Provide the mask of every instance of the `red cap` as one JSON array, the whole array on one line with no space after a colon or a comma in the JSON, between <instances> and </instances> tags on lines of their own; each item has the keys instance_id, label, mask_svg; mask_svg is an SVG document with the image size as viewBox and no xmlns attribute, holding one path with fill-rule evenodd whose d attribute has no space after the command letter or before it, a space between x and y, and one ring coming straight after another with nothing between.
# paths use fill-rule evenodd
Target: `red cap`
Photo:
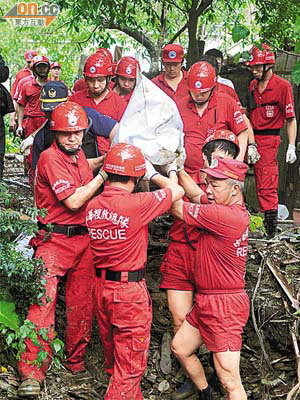
<instances>
[{"instance_id":1,"label":"red cap","mask_svg":"<svg viewBox=\"0 0 300 400\"><path fill-rule=\"evenodd\" d=\"M248 165L242 162L236 160L219 158L213 158L211 164L209 168L202 169L200 170L211 176L220 179L232 179L240 181L244 181L246 174L248 170Z\"/></svg>"},{"instance_id":2,"label":"red cap","mask_svg":"<svg viewBox=\"0 0 300 400\"><path fill-rule=\"evenodd\" d=\"M32 60L33 58L34 57L38 55L37 51L35 50L27 50L26 52L25 50L24 57L26 62L28 62Z\"/></svg>"},{"instance_id":3,"label":"red cap","mask_svg":"<svg viewBox=\"0 0 300 400\"><path fill-rule=\"evenodd\" d=\"M50 69L57 67L61 69L61 67L60 63L56 62L53 62L52 64L51 62Z\"/></svg>"},{"instance_id":4,"label":"red cap","mask_svg":"<svg viewBox=\"0 0 300 400\"><path fill-rule=\"evenodd\" d=\"M166 44L162 49L162 58L163 62L180 62L183 60L184 56L184 50L182 46L177 44Z\"/></svg>"},{"instance_id":5,"label":"red cap","mask_svg":"<svg viewBox=\"0 0 300 400\"><path fill-rule=\"evenodd\" d=\"M51 117L50 126L50 130L69 132L72 132L82 130L88 128L88 118L86 113L82 106L76 103L71 101L67 101L59 104L52 113Z\"/></svg>"},{"instance_id":6,"label":"red cap","mask_svg":"<svg viewBox=\"0 0 300 400\"><path fill-rule=\"evenodd\" d=\"M240 149L238 139L237 137L232 131L224 129L220 129L215 131L206 138L203 148L209 143L213 141L219 140L223 140L231 142L235 144L238 154L240 151Z\"/></svg>"},{"instance_id":7,"label":"red cap","mask_svg":"<svg viewBox=\"0 0 300 400\"><path fill-rule=\"evenodd\" d=\"M207 62L200 61L193 64L190 68L187 75L187 86L189 90L194 93L202 93L211 90L216 84L216 75L215 70L212 65Z\"/></svg>"},{"instance_id":8,"label":"red cap","mask_svg":"<svg viewBox=\"0 0 300 400\"><path fill-rule=\"evenodd\" d=\"M141 150L135 146L129 144L123 143L118 143L111 147L106 156L103 167L104 171L110 173L119 175L135 177L139 177L145 175L146 171L146 166L144 156Z\"/></svg>"},{"instance_id":9,"label":"red cap","mask_svg":"<svg viewBox=\"0 0 300 400\"><path fill-rule=\"evenodd\" d=\"M251 66L267 64L275 64L275 55L274 53L268 45L263 43L261 46L262 49L259 48L255 46L250 50L250 59L246 63L247 66Z\"/></svg>"},{"instance_id":10,"label":"red cap","mask_svg":"<svg viewBox=\"0 0 300 400\"><path fill-rule=\"evenodd\" d=\"M112 65L110 57L102 54L100 52L96 52L88 57L85 63L83 72L84 76L90 77L107 76L111 76L112 74Z\"/></svg>"}]
</instances>

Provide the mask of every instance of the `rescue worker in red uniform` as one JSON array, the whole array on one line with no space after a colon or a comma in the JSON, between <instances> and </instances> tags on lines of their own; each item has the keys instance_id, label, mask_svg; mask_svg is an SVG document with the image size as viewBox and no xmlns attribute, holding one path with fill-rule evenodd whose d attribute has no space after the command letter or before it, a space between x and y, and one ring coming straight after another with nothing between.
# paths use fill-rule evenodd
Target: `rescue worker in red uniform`
<instances>
[{"instance_id":1,"label":"rescue worker in red uniform","mask_svg":"<svg viewBox=\"0 0 300 400\"><path fill-rule=\"evenodd\" d=\"M88 120L85 111L77 103L68 102L59 104L52 113L51 130L55 136L55 140L50 148L41 153L37 167L35 187L35 200L38 209L47 209L47 214L44 218L38 217L38 225L40 230L32 241L36 258L43 258L46 274L45 294L41 306L36 304L30 306L27 318L35 324L38 331L42 328L47 329L49 341L39 338L42 347L50 356L42 362L41 368L33 364L41 348L33 344L30 339L25 340L26 348L22 354L18 367L22 382L17 392L20 397L26 397L38 396L40 392L40 383L45 379L51 355L51 349L50 345L54 337L55 309L58 283L62 276L67 274L66 291L66 314L67 318L65 347L67 358L65 365L71 372L76 373L86 370L83 358L90 339L92 321L94 313L93 294L95 279L95 272L89 245L89 238L85 222L86 206L88 201L103 183L105 179L105 172L101 171L94 179L92 172L81 148L81 144L84 132L88 127ZM48 224L51 224L50 234Z\"/></svg>"},{"instance_id":2,"label":"rescue worker in red uniform","mask_svg":"<svg viewBox=\"0 0 300 400\"><path fill-rule=\"evenodd\" d=\"M198 389L198 398L204 400L213 400L212 391L208 383L201 363L195 353L204 342L207 349L213 352L214 365L218 376L230 400L246 400L247 396L241 382L239 370L240 354L242 342L242 332L249 315L249 300L244 288L245 267L248 245L248 231L249 217L243 202L242 188L244 179L248 168L246 164L235 160L215 158L210 167L202 170L207 174L207 183L205 199L205 204L186 203L181 200L173 204L171 212L187 224L201 230L196 245L195 272L196 298L195 304L175 336L172 343L172 350L189 375Z\"/></svg>"},{"instance_id":3,"label":"rescue worker in red uniform","mask_svg":"<svg viewBox=\"0 0 300 400\"><path fill-rule=\"evenodd\" d=\"M31 75L32 73L32 61L34 57L38 55L37 51L33 50L26 50L24 54L24 58L26 62L27 65L16 74L15 80L12 86L11 91L11 96L14 97L15 91L19 81L25 77Z\"/></svg>"},{"instance_id":4,"label":"rescue worker in red uniform","mask_svg":"<svg viewBox=\"0 0 300 400\"><path fill-rule=\"evenodd\" d=\"M111 58L102 54L102 52L96 52L87 58L84 68L84 75L88 88L79 92L74 93L69 99L85 107L93 108L97 111L119 122L125 110L127 105L126 101L113 91L109 87L110 78L112 74L112 67ZM98 143L100 154L103 154L109 150L109 141L104 138L99 138Z\"/></svg>"},{"instance_id":5,"label":"rescue worker in red uniform","mask_svg":"<svg viewBox=\"0 0 300 400\"><path fill-rule=\"evenodd\" d=\"M37 56L32 59L34 79L25 83L22 88L17 101L18 105L17 116L18 114L18 127L16 132L17 136L23 137L27 137L46 121L45 113L40 110L40 93L44 84L48 81L48 76L50 65L48 58L44 56Z\"/></svg>"},{"instance_id":6,"label":"rescue worker in red uniform","mask_svg":"<svg viewBox=\"0 0 300 400\"><path fill-rule=\"evenodd\" d=\"M32 59L39 54L34 50L27 50L24 54L24 58L26 62L27 65L16 74L15 80L11 88L11 95L14 101L14 106L16 111L17 109L17 104L16 100L17 100L15 97L17 88L21 80L22 80L26 77L32 76ZM17 128L16 113L12 113L10 116L10 130L11 132L15 132Z\"/></svg>"},{"instance_id":7,"label":"rescue worker in red uniform","mask_svg":"<svg viewBox=\"0 0 300 400\"><path fill-rule=\"evenodd\" d=\"M105 187L103 193L92 200L87 207L86 222L89 232L96 271L96 313L105 355L105 370L111 376L104 400L142 400L143 396L140 388L140 381L147 365L147 360L150 341L150 329L152 318L151 299L146 287L145 278L145 266L147 254L148 232L148 223L169 209L173 201L181 198L183 194L183 189L173 181L160 175L155 171L149 176L161 189L153 192L143 193L133 193L138 181L146 173L146 166L143 154L137 147L123 143L115 144L109 151L104 162L103 170L108 174L109 185Z\"/></svg>"},{"instance_id":8,"label":"rescue worker in red uniform","mask_svg":"<svg viewBox=\"0 0 300 400\"><path fill-rule=\"evenodd\" d=\"M199 233L197 229L191 226L183 225L181 220L177 219L170 232L171 240L163 260L160 270L162 278L160 288L167 290L168 305L172 316L174 333L176 333L184 321L186 314L192 309L195 288L194 277L194 270L196 243ZM236 158L239 153L239 147L237 137L231 131L225 130L218 130L208 136L202 149L205 169L211 164L213 158L219 157L226 158ZM206 186L202 185L202 191L195 182L183 169L183 164L182 167L178 166L181 171L179 178L179 184L182 184L181 180L184 174L184 182L188 182L184 186L185 192L185 196L184 200L188 201L197 202L201 194L201 197ZM177 400L188 399L194 394L196 389L192 381L188 379L172 395L172 400Z\"/></svg>"},{"instance_id":9,"label":"rescue worker in red uniform","mask_svg":"<svg viewBox=\"0 0 300 400\"><path fill-rule=\"evenodd\" d=\"M60 77L61 73L61 64L58 62L52 62L50 65L49 78L50 80L57 81L61 81Z\"/></svg>"},{"instance_id":10,"label":"rescue worker in red uniform","mask_svg":"<svg viewBox=\"0 0 300 400\"><path fill-rule=\"evenodd\" d=\"M168 44L163 47L162 52L162 62L165 71L151 80L154 83L177 103L179 101L184 97L188 95L188 91L186 79L187 79L187 75L186 71L182 67L184 56L184 50L182 46L177 44Z\"/></svg>"},{"instance_id":11,"label":"rescue worker in red uniform","mask_svg":"<svg viewBox=\"0 0 300 400\"><path fill-rule=\"evenodd\" d=\"M291 84L286 80L276 75L272 70L275 63L275 55L267 44L262 44L262 50L254 46L250 52L251 58L246 64L253 74L254 78L251 82L249 87L248 108L250 119L254 132L254 136L249 137L249 148L251 152L255 152L260 155L260 159L254 164L254 168L256 183L256 189L261 211L265 214L264 222L267 234L270 238L275 235L277 223L278 201L278 163L276 158L278 149L280 142L280 131L286 120L286 126L289 144L286 154L286 162L292 164L297 160L295 145L297 129L294 106L294 102Z\"/></svg>"},{"instance_id":12,"label":"rescue worker in red uniform","mask_svg":"<svg viewBox=\"0 0 300 400\"><path fill-rule=\"evenodd\" d=\"M114 74L116 75L115 82L113 87L113 91L114 91L128 103L131 97L136 84L136 78L137 68L140 69L139 62L133 57L126 56L121 58L117 64L115 68Z\"/></svg>"},{"instance_id":13,"label":"rescue worker in red uniform","mask_svg":"<svg viewBox=\"0 0 300 400\"><path fill-rule=\"evenodd\" d=\"M75 82L71 91L72 95L73 94L76 92L83 90L88 89L85 78L80 78ZM97 49L96 53L101 54L110 58L111 62L113 61L113 57L111 53L108 49L104 48L100 48L98 49Z\"/></svg>"}]
</instances>

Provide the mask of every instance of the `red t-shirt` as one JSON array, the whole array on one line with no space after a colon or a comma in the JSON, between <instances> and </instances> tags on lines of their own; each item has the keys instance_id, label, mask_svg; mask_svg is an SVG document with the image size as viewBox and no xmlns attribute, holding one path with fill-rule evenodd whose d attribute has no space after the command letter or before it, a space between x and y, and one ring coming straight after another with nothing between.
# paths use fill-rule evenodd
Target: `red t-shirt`
<instances>
[{"instance_id":1,"label":"red t-shirt","mask_svg":"<svg viewBox=\"0 0 300 400\"><path fill-rule=\"evenodd\" d=\"M68 99L77 103L84 107L88 107L92 108L106 116L110 117L115 120L119 122L127 106L127 102L117 94L110 89L106 97L97 104L91 96L88 89L86 89L75 93ZM102 154L109 150L109 140L102 137L98 137L97 140L99 149Z\"/></svg>"},{"instance_id":2,"label":"red t-shirt","mask_svg":"<svg viewBox=\"0 0 300 400\"><path fill-rule=\"evenodd\" d=\"M27 76L19 80L19 81L16 87L14 97L13 95L13 99L17 101L22 89L23 85L27 82L31 81L35 79L33 75L27 75Z\"/></svg>"},{"instance_id":3,"label":"red t-shirt","mask_svg":"<svg viewBox=\"0 0 300 400\"><path fill-rule=\"evenodd\" d=\"M187 157L185 163L185 168L187 172L193 174L197 173L199 169L203 168L203 163L202 148L207 137L217 129L228 129L237 135L247 128L240 110L235 100L231 97L223 93L219 93L213 92L207 107L204 111L202 116L200 117L194 104L191 97L187 96L178 103L178 108L183 122L184 140L185 148Z\"/></svg>"},{"instance_id":4,"label":"red t-shirt","mask_svg":"<svg viewBox=\"0 0 300 400\"><path fill-rule=\"evenodd\" d=\"M123 96L119 95L114 89L116 87L116 83L112 82L109 83L113 83L111 84L113 85L109 86L112 90L113 91L117 93L125 102L126 100L127 106L132 96L133 92L133 90L132 90L127 94Z\"/></svg>"},{"instance_id":5,"label":"red t-shirt","mask_svg":"<svg viewBox=\"0 0 300 400\"><path fill-rule=\"evenodd\" d=\"M74 94L76 92L87 89L88 87L86 83L85 78L81 78L79 79L75 82L73 87L72 90L72 94Z\"/></svg>"},{"instance_id":6,"label":"red t-shirt","mask_svg":"<svg viewBox=\"0 0 300 400\"><path fill-rule=\"evenodd\" d=\"M182 79L179 83L177 87L176 91L167 83L164 77L165 73L166 72L163 72L157 76L152 79L153 84L154 83L163 91L177 103L183 98L189 94L187 86L187 72L183 70L182 69L183 75Z\"/></svg>"},{"instance_id":7,"label":"red t-shirt","mask_svg":"<svg viewBox=\"0 0 300 400\"><path fill-rule=\"evenodd\" d=\"M228 94L230 96L236 101L238 106L243 114L245 113L245 111L235 90L231 87L227 85L220 82L217 82L216 87L217 92L222 93Z\"/></svg>"},{"instance_id":8,"label":"red t-shirt","mask_svg":"<svg viewBox=\"0 0 300 400\"><path fill-rule=\"evenodd\" d=\"M258 107L250 112L250 119L253 129L261 130L272 129L281 129L283 126L286 119L295 117L293 93L291 84L286 80L273 73L271 78L268 83L266 89L261 93L258 92L258 81L255 79L250 82L249 91L253 91L256 104L268 104L278 102L274 105L266 105L262 107Z\"/></svg>"},{"instance_id":9,"label":"red t-shirt","mask_svg":"<svg viewBox=\"0 0 300 400\"><path fill-rule=\"evenodd\" d=\"M63 205L62 201L66 199L74 193L76 189L87 184L94 178L85 156L81 149L76 157L76 163L72 158L61 151L57 146L55 140L51 146L41 153L37 166L36 173L35 196L38 209L46 208L49 211L43 221L39 216L39 220L44 224L53 223L65 225L85 225L86 205L82 206L78 211L72 211Z\"/></svg>"},{"instance_id":10,"label":"red t-shirt","mask_svg":"<svg viewBox=\"0 0 300 400\"><path fill-rule=\"evenodd\" d=\"M133 271L143 268L147 257L148 235L148 225L153 219L167 211L171 207L172 199L172 193L170 189L163 189L152 192L133 194L124 189L111 186L106 186L102 194L91 200L87 208L86 224L89 230L91 248L93 253L95 268L107 268L117 271Z\"/></svg>"},{"instance_id":11,"label":"red t-shirt","mask_svg":"<svg viewBox=\"0 0 300 400\"><path fill-rule=\"evenodd\" d=\"M184 221L188 224L198 228L201 233L198 239L196 252L195 275L195 281L197 293L203 290L212 290L217 291L228 290L243 289L245 284L245 266L248 249L249 218L246 208L242 205L233 205L229 206L217 204L213 204L201 205L189 203L184 203L183 209Z\"/></svg>"},{"instance_id":12,"label":"red t-shirt","mask_svg":"<svg viewBox=\"0 0 300 400\"><path fill-rule=\"evenodd\" d=\"M45 113L40 110L40 95L42 88L36 81L37 80L33 79L25 83L22 87L21 91L17 100L17 103L21 105L26 108L26 115L33 117L46 117Z\"/></svg>"},{"instance_id":13,"label":"red t-shirt","mask_svg":"<svg viewBox=\"0 0 300 400\"><path fill-rule=\"evenodd\" d=\"M14 99L15 91L20 80L32 74L31 70L28 68L30 67L26 67L22 69L16 74L16 77L11 89L11 95Z\"/></svg>"}]
</instances>

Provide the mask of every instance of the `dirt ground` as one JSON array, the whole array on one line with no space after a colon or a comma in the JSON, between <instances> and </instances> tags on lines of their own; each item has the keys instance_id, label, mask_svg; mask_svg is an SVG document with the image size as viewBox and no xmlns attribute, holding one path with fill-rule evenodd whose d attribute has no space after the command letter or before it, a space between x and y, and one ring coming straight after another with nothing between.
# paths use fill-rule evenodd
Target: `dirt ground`
<instances>
[{"instance_id":1,"label":"dirt ground","mask_svg":"<svg viewBox=\"0 0 300 400\"><path fill-rule=\"evenodd\" d=\"M246 286L251 302L251 313L243 337L243 346L241 354L241 376L249 399L258 400L285 399L288 393L297 382L297 367L291 332L292 325L297 338L299 333L297 316L293 316L294 310L259 253L258 249L272 259L281 270L294 293L298 292L300 285L300 262L297 258L299 243L277 242L273 245L267 242L250 240L247 267ZM158 289L160 277L159 267L168 243L168 230L171 224L171 216L164 216L156 219L150 226L150 234L147 270L147 283L153 302L153 313L152 336L149 355L148 366L142 381L142 389L145 400L170 399L172 391L183 382L184 377L179 369L179 365L171 354L171 372L164 374L161 370L162 342L171 338L172 334L171 316L168 311L165 293ZM98 400L103 399L107 384L107 379L103 366L103 353L96 323L95 322L91 341L86 356L86 364L90 375L78 378L71 375L63 368L58 371L52 366L44 383L39 400ZM0 349L0 400L18 399L16 392L19 382L15 361ZM201 348L199 354L213 388L216 400L225 398L209 361L209 353ZM57 306L56 327L59 337L63 339L65 322L64 283L61 282ZM17 188L18 195L26 197L26 191ZM164 347L163 357L168 357L168 353ZM1 372L1 366L6 367L8 372Z\"/></svg>"}]
</instances>

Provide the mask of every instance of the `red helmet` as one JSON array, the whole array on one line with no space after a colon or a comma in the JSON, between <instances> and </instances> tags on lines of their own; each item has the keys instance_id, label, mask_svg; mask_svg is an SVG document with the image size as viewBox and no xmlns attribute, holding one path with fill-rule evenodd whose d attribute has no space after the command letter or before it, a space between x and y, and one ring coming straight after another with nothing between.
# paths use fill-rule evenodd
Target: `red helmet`
<instances>
[{"instance_id":1,"label":"red helmet","mask_svg":"<svg viewBox=\"0 0 300 400\"><path fill-rule=\"evenodd\" d=\"M136 75L137 67L140 68L139 63L134 57L125 56L127 57L122 57L117 64L116 68L115 69L115 74L118 75L128 78L136 78Z\"/></svg>"},{"instance_id":2,"label":"red helmet","mask_svg":"<svg viewBox=\"0 0 300 400\"><path fill-rule=\"evenodd\" d=\"M82 130L88 128L88 118L86 113L82 106L76 103L71 101L67 101L58 105L54 110L51 116L50 129L57 131L72 132Z\"/></svg>"},{"instance_id":3,"label":"red helmet","mask_svg":"<svg viewBox=\"0 0 300 400\"><path fill-rule=\"evenodd\" d=\"M188 72L187 79L187 85L189 90L194 93L200 93L208 91L215 87L216 83L216 74L215 70L212 65L207 62L200 61L193 64L190 68Z\"/></svg>"},{"instance_id":4,"label":"red helmet","mask_svg":"<svg viewBox=\"0 0 300 400\"><path fill-rule=\"evenodd\" d=\"M111 76L112 74L112 63L110 57L104 55L100 53L95 53L91 55L87 58L87 59L84 66L84 76L90 77Z\"/></svg>"},{"instance_id":5,"label":"red helmet","mask_svg":"<svg viewBox=\"0 0 300 400\"><path fill-rule=\"evenodd\" d=\"M60 68L61 70L61 66L60 63L56 62L53 62L52 64L51 62L50 69L56 68Z\"/></svg>"},{"instance_id":6,"label":"red helmet","mask_svg":"<svg viewBox=\"0 0 300 400\"><path fill-rule=\"evenodd\" d=\"M180 62L183 60L184 56L184 50L182 46L177 44L166 44L162 49L162 61L167 63L170 62Z\"/></svg>"},{"instance_id":7,"label":"red helmet","mask_svg":"<svg viewBox=\"0 0 300 400\"><path fill-rule=\"evenodd\" d=\"M232 131L224 129L221 129L217 130L208 136L205 141L203 148L209 143L218 140L225 140L234 143L236 147L238 154L240 151L239 143L237 137Z\"/></svg>"},{"instance_id":8,"label":"red helmet","mask_svg":"<svg viewBox=\"0 0 300 400\"><path fill-rule=\"evenodd\" d=\"M112 63L113 61L113 57L111 51L106 48L98 48L95 53L104 55L105 57L109 57Z\"/></svg>"},{"instance_id":9,"label":"red helmet","mask_svg":"<svg viewBox=\"0 0 300 400\"><path fill-rule=\"evenodd\" d=\"M26 52L25 50L24 57L24 58L26 62L30 62L33 58L34 57L38 55L37 51L35 50L27 50Z\"/></svg>"},{"instance_id":10,"label":"red helmet","mask_svg":"<svg viewBox=\"0 0 300 400\"><path fill-rule=\"evenodd\" d=\"M275 56L274 52L272 52L270 47L266 44L263 44L260 46L264 49L262 50L255 46L250 50L250 59L246 63L247 66L261 65L266 64L275 64Z\"/></svg>"},{"instance_id":11,"label":"red helmet","mask_svg":"<svg viewBox=\"0 0 300 400\"><path fill-rule=\"evenodd\" d=\"M141 150L135 146L129 144L123 143L118 143L112 147L108 152L105 159L103 167L104 171L114 174L133 177L139 177L144 176L146 172L146 168L145 159L143 154Z\"/></svg>"},{"instance_id":12,"label":"red helmet","mask_svg":"<svg viewBox=\"0 0 300 400\"><path fill-rule=\"evenodd\" d=\"M49 67L50 69L50 66L49 59L45 56L38 55L36 56L32 59L32 65L33 67L38 65L39 64L44 63L42 64L47 64Z\"/></svg>"}]
</instances>

